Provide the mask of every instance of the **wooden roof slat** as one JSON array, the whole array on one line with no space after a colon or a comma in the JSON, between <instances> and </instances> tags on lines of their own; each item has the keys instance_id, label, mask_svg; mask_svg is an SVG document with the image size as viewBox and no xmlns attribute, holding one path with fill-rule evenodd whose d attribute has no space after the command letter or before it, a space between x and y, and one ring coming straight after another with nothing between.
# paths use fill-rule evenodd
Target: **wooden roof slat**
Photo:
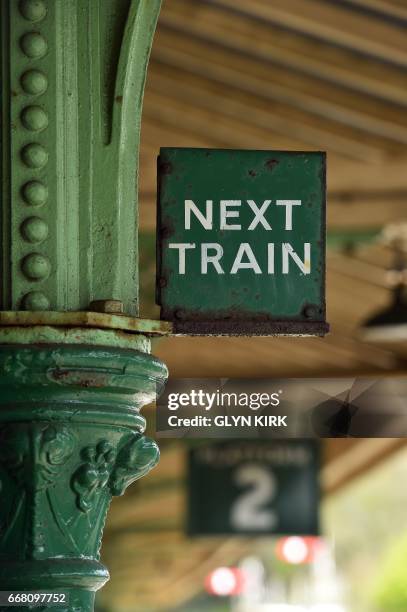
<instances>
[{"instance_id":1,"label":"wooden roof slat","mask_svg":"<svg viewBox=\"0 0 407 612\"><path fill-rule=\"evenodd\" d=\"M327 493L333 493L340 487L346 485L349 481L375 466L381 461L386 458L391 454L403 447L406 443L406 439L390 438L380 438L378 439L359 439L358 443L352 446L348 453L339 456L324 467L321 474L321 482L324 489Z\"/></svg>"},{"instance_id":2,"label":"wooden roof slat","mask_svg":"<svg viewBox=\"0 0 407 612\"><path fill-rule=\"evenodd\" d=\"M149 92L154 91L159 95L165 93L165 106L171 98L178 103L182 100L187 100L190 110L198 108L212 112L218 123L223 123L223 118L227 117L238 121L240 125L253 126L263 131L263 148L275 148L267 146L267 132L271 130L283 136L304 141L307 147L333 150L340 154L362 160L378 161L384 157L386 145L389 153L398 151L395 144L380 142L361 133L322 119L311 120L303 114L292 112L286 107L261 101L241 92L229 98L215 88L211 89L210 82L199 83L197 79L176 79L176 74L159 72L157 68L149 74ZM207 129L206 125L201 125L201 130ZM404 149L400 147L400 154Z\"/></svg>"},{"instance_id":3,"label":"wooden roof slat","mask_svg":"<svg viewBox=\"0 0 407 612\"><path fill-rule=\"evenodd\" d=\"M152 522L162 517L162 510L161 503L157 503L157 496L146 496L145 501L141 504L129 503L124 503L115 507L114 524L115 528L133 522ZM179 520L183 515L184 500L181 492L176 490L168 491L165 495L166 503L165 505L166 509L165 516L168 521L170 519Z\"/></svg>"},{"instance_id":4,"label":"wooden roof slat","mask_svg":"<svg viewBox=\"0 0 407 612\"><path fill-rule=\"evenodd\" d=\"M407 210L407 203L405 198L395 197L390 193L382 199L372 201L368 198L364 199L362 195L359 200L356 195L352 202L338 200L332 195L328 194L328 204L327 208L328 230L333 229L360 229L379 228L397 220L401 221L405 218Z\"/></svg>"},{"instance_id":5,"label":"wooden roof slat","mask_svg":"<svg viewBox=\"0 0 407 612\"><path fill-rule=\"evenodd\" d=\"M171 376L180 377L215 377L219 375L221 365L224 377L242 378L253 377L272 377L281 376L286 377L350 375L354 376L378 373L389 370L394 367L395 361L392 355L386 355L382 358L377 357L366 359L358 351L356 345L347 351L346 360L333 359L327 363L324 359L325 348L314 340L302 339L298 341L304 344L308 344L314 355L312 368L303 367L305 354L290 345L290 340L281 338L269 345L266 356L256 358L256 354L242 343L241 351L223 349L223 359L216 357L216 344L196 339L194 346L178 338L178 347L167 340L161 342L156 352L158 357L165 359L169 367ZM332 334L332 342L335 343L340 334ZM250 354L250 367L244 366Z\"/></svg>"},{"instance_id":6,"label":"wooden roof slat","mask_svg":"<svg viewBox=\"0 0 407 612\"><path fill-rule=\"evenodd\" d=\"M202 587L204 579L209 571L220 564L233 565L241 555L250 550L250 538L219 538L212 542L212 546L201 551L194 547L189 556L179 559L175 558L175 568L167 568L170 570L156 573L151 581L144 580L139 582L136 574L123 570L114 575L114 579L103 592L103 596L108 600L110 592L115 595L115 605L132 608L136 600L138 607L142 606L144 601L149 602L154 597L154 610L168 609L168 602L172 606L180 605L195 595ZM124 584L127 588L123 589Z\"/></svg>"},{"instance_id":7,"label":"wooden roof slat","mask_svg":"<svg viewBox=\"0 0 407 612\"><path fill-rule=\"evenodd\" d=\"M359 57L350 51L305 38L300 33L296 36L270 23L265 24L249 20L243 15L230 11L217 11L215 6L205 3L192 3L187 0L172 0L165 5L161 15L158 32L166 29L187 35L210 45L214 44L222 48L231 50L241 56L255 59L259 62L281 66L326 82L337 84L352 90L362 92L376 98L403 105L407 104L406 72L399 68L383 64L372 59Z\"/></svg>"},{"instance_id":8,"label":"wooden roof slat","mask_svg":"<svg viewBox=\"0 0 407 612\"><path fill-rule=\"evenodd\" d=\"M375 265L381 265L383 269L389 269L393 263L394 259L394 252L383 243L381 239L378 239L377 241L371 244L357 247L356 253L358 260Z\"/></svg>"},{"instance_id":9,"label":"wooden roof slat","mask_svg":"<svg viewBox=\"0 0 407 612\"><path fill-rule=\"evenodd\" d=\"M250 148L268 148L276 150L310 150L310 145L298 138L292 138L273 132L270 128L266 134L261 128L243 123L235 118L219 114L205 108L193 107L193 113L189 101L183 101L167 97L164 104L161 94L153 89L150 84L145 96L144 116L147 120L161 122L177 130L181 124L183 128L195 133L201 138L206 134L212 141L217 140L219 148L247 148L248 142L252 143Z\"/></svg>"},{"instance_id":10,"label":"wooden roof slat","mask_svg":"<svg viewBox=\"0 0 407 612\"><path fill-rule=\"evenodd\" d=\"M328 44L335 44L383 61L403 67L407 67L407 39L401 28L397 28L375 17L367 15L359 15L352 11L347 10L343 5L328 3L323 0L272 0L253 0L249 3L245 0L204 0L211 4L232 11L237 11L246 16L291 29L316 38Z\"/></svg>"},{"instance_id":11,"label":"wooden roof slat","mask_svg":"<svg viewBox=\"0 0 407 612\"><path fill-rule=\"evenodd\" d=\"M390 158L382 161L378 164L352 161L336 158L330 162L330 156L328 156L327 164L328 174L328 188L331 192L335 192L353 191L357 190L361 193L364 191L373 193L382 192L407 191L407 157L394 159Z\"/></svg>"},{"instance_id":12,"label":"wooden roof slat","mask_svg":"<svg viewBox=\"0 0 407 612\"><path fill-rule=\"evenodd\" d=\"M233 89L244 91L258 97L283 103L311 114L329 119L384 138L407 144L407 128L405 108L396 110L378 101L373 101L369 97L344 91L335 86L324 86L314 79L288 75L286 70L263 65L250 59L245 59L225 51L219 54L219 48L209 48L201 43L193 42L186 37L167 35L162 31L152 57L161 63L211 80L222 86L231 88L229 95L233 98Z\"/></svg>"},{"instance_id":13,"label":"wooden roof slat","mask_svg":"<svg viewBox=\"0 0 407 612\"><path fill-rule=\"evenodd\" d=\"M390 17L396 20L403 21L407 21L407 7L404 0L394 2L386 0L344 0L344 3L362 9L374 11L386 17Z\"/></svg>"},{"instance_id":14,"label":"wooden roof slat","mask_svg":"<svg viewBox=\"0 0 407 612\"><path fill-rule=\"evenodd\" d=\"M258 363L263 357L266 361L272 352L287 353L293 360L294 356L301 363L309 361L309 369L316 371L316 362L321 370L324 361L326 366L337 367L341 360L348 365L349 360L357 361L358 368L364 363L370 366L384 368L389 367L393 362L392 355L382 349L361 344L353 338L342 333L334 325L334 332L322 339L307 339L303 338L300 342L295 338L264 339L262 343L257 343L250 352L241 339L235 339L236 356L248 361L248 368L250 364L250 357Z\"/></svg>"},{"instance_id":15,"label":"wooden roof slat","mask_svg":"<svg viewBox=\"0 0 407 612\"><path fill-rule=\"evenodd\" d=\"M376 264L366 262L354 256L328 251L327 258L327 262L330 272L334 271L346 276L351 276L353 280L362 282L381 289L385 289L386 293L390 290L386 280L386 270L379 262Z\"/></svg>"}]
</instances>

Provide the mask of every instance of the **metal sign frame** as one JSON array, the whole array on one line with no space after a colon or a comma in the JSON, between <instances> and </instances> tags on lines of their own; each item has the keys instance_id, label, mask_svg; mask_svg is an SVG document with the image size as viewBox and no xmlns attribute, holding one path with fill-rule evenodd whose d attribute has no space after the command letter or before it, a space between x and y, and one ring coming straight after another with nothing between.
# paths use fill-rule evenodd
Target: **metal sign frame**
<instances>
[{"instance_id":1,"label":"metal sign frame","mask_svg":"<svg viewBox=\"0 0 407 612\"><path fill-rule=\"evenodd\" d=\"M326 322L325 290L326 190L326 155L320 152L256 151L246 150L162 148L158 160L157 246L157 270L156 301L161 307L161 319L173 322L173 333L183 335L325 335L330 327ZM248 264L240 262L239 272L224 274L223 259L230 265L239 240L249 248L259 247L258 271L242 269ZM204 274L199 262L199 247L212 248L214 243L222 252L222 264L208 265ZM261 207L267 208L273 220L260 212ZM309 245L310 255L308 262L305 254L305 245ZM219 209L229 208L219 220ZM241 231L225 231L238 227ZM180 269L183 255L184 271Z\"/></svg>"}]
</instances>

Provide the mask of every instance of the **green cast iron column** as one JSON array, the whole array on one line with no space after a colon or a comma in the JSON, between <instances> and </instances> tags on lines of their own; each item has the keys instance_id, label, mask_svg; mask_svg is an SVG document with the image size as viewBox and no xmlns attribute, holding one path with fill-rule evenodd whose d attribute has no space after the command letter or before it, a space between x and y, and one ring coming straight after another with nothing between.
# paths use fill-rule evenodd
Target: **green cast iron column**
<instances>
[{"instance_id":1,"label":"green cast iron column","mask_svg":"<svg viewBox=\"0 0 407 612\"><path fill-rule=\"evenodd\" d=\"M61 610L92 611L95 592L109 577L99 558L102 530L112 495L121 495L131 482L147 473L158 460L156 443L143 436L145 422L139 411L165 385L166 367L150 354L150 336L166 331L158 322L138 320L137 202L136 197L139 134L143 91L150 49L161 0L1 0L1 99L0 390L0 590L67 590L71 601Z\"/></svg>"}]
</instances>

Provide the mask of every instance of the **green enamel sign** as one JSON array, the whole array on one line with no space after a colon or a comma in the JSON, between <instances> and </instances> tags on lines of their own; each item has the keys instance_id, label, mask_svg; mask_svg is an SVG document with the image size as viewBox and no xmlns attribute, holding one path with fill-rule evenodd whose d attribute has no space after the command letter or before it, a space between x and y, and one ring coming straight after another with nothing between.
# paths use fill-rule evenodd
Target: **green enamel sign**
<instances>
[{"instance_id":1,"label":"green enamel sign","mask_svg":"<svg viewBox=\"0 0 407 612\"><path fill-rule=\"evenodd\" d=\"M328 328L325 319L325 154L317 152L250 151L165 148L160 151L158 163L159 183L158 210L158 259L157 300L161 307L161 319L173 321L175 333L195 334L256 335L299 334L324 335Z\"/></svg>"},{"instance_id":2,"label":"green enamel sign","mask_svg":"<svg viewBox=\"0 0 407 612\"><path fill-rule=\"evenodd\" d=\"M250 535L318 535L319 525L318 511L320 495L318 479L320 456L319 440L288 440L260 441L236 440L201 446L191 450L189 457L189 504L188 529L190 534L203 535L245 534Z\"/></svg>"}]
</instances>

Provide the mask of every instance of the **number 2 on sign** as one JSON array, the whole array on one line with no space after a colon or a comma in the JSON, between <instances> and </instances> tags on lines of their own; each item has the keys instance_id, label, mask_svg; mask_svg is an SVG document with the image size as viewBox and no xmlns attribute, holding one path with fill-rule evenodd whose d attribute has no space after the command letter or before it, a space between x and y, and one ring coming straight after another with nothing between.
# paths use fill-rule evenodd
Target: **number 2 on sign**
<instances>
[{"instance_id":1,"label":"number 2 on sign","mask_svg":"<svg viewBox=\"0 0 407 612\"><path fill-rule=\"evenodd\" d=\"M270 530L276 527L278 520L277 514L270 508L264 507L270 504L276 496L277 490L277 485L275 476L270 470L256 464L247 464L239 467L234 474L234 481L237 486L241 488L250 486L249 490L242 493L234 502L231 508L230 517L231 524L233 528L239 531L251 531Z\"/></svg>"}]
</instances>

